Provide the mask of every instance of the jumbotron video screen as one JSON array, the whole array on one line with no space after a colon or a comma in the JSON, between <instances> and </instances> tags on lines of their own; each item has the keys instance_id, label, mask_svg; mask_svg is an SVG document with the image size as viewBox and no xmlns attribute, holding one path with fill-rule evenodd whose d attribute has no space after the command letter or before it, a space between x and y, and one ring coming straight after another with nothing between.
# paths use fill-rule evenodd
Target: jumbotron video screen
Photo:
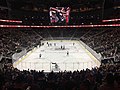
<instances>
[{"instance_id":1,"label":"jumbotron video screen","mask_svg":"<svg viewBox=\"0 0 120 90\"><path fill-rule=\"evenodd\" d=\"M50 13L49 11L50 15L50 22L53 24L60 24L65 25L69 23L70 9L69 7L50 7Z\"/></svg>"}]
</instances>

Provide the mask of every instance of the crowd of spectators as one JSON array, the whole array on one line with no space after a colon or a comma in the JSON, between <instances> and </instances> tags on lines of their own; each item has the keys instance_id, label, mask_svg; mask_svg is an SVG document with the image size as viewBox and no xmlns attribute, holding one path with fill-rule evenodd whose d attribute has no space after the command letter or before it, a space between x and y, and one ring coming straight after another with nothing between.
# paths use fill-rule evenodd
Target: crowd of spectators
<instances>
[{"instance_id":1,"label":"crowd of spectators","mask_svg":"<svg viewBox=\"0 0 120 90\"><path fill-rule=\"evenodd\" d=\"M115 64L113 65L109 64L105 65L101 65L100 67L96 67L91 70L87 69L85 70L70 72L72 71L67 71L55 73L53 72L47 73L43 71L39 71L39 72L34 70L30 71L21 71L15 68L13 68L11 64L5 64L3 68L0 69L0 90L51 90L100 90L119 90L120 88L120 68L119 64ZM70 37L70 39L74 38L75 37L79 38L94 50L98 53L101 53L104 58L110 57L114 57L115 55L116 60L120 61L120 40L119 27L115 28L93 28L95 29L89 28L85 29L73 28L68 30L68 28L61 28L63 29L57 28L45 28L37 29L27 28L29 29L21 28L1 28L0 31L0 39L1 37L0 44L0 52L4 55L2 56L9 57L13 55L13 54L22 50L25 48L28 49L33 48L38 45L39 45L41 40L50 37L51 37L52 40L54 37L65 37Z\"/></svg>"},{"instance_id":2,"label":"crowd of spectators","mask_svg":"<svg viewBox=\"0 0 120 90\"><path fill-rule=\"evenodd\" d=\"M113 29L108 29L102 30L98 31L100 30L95 30L95 31L93 30L89 31L84 37L83 36L81 40L82 40L89 46L98 53L100 53L103 57L104 58L109 58L111 57L116 58L116 61L120 61L120 56L119 58L120 54L119 50L120 48L120 39L119 28L111 28Z\"/></svg>"},{"instance_id":3,"label":"crowd of spectators","mask_svg":"<svg viewBox=\"0 0 120 90\"><path fill-rule=\"evenodd\" d=\"M10 57L15 53L19 52L24 49L28 49L33 47L34 46L35 46L40 43L41 37L35 33L33 32L35 31L30 32L32 31L27 31L27 28L25 31L20 29L16 29L10 28L12 29L8 28L10 29L5 29L1 28L0 31L0 39L1 37L0 42L0 51L2 55L6 57Z\"/></svg>"},{"instance_id":4,"label":"crowd of spectators","mask_svg":"<svg viewBox=\"0 0 120 90\"><path fill-rule=\"evenodd\" d=\"M19 19L23 21L22 24L27 25L56 25L57 24L58 25L61 25L56 23L56 24L52 24L50 21L50 18L49 11L45 12L34 12L34 13L29 11L25 12L27 11L14 11L11 13L11 17L16 20L17 18L17 20ZM90 24L96 24L101 23L102 19L102 15L101 12L103 11L99 10L97 11L81 12L72 12L72 11L70 12L69 21L68 25L75 25ZM64 24L62 24L62 25L66 25Z\"/></svg>"},{"instance_id":5,"label":"crowd of spectators","mask_svg":"<svg viewBox=\"0 0 120 90\"><path fill-rule=\"evenodd\" d=\"M4 19L8 18L8 10L3 8L0 8L0 19Z\"/></svg>"},{"instance_id":6,"label":"crowd of spectators","mask_svg":"<svg viewBox=\"0 0 120 90\"><path fill-rule=\"evenodd\" d=\"M2 67L4 68L0 68L0 90L120 90L120 68L119 63L117 64L112 64L102 65L99 67L92 68L90 71L89 69L78 71L78 70L73 72L69 71L59 72L57 73L53 72L47 73L43 71L37 71L33 70L21 71L13 67L11 63L7 63ZM98 28L92 29L93 28L87 29L89 28L85 29L74 28L70 29L66 28L54 28L43 28L39 29L27 28L29 29L23 28L0 28L0 59L2 55L5 58L11 58L14 53L18 53L23 50L26 49L29 51L38 45L41 45L41 40L49 38L50 39L54 39L54 37L65 37L69 37L69 39L78 38L81 40L98 53L100 53L101 54L103 58L114 58L115 62L120 62L120 39L119 28L104 28L96 29ZM77 9L72 9L71 8L72 12L70 15L70 20L69 24L71 25L88 24L95 24L102 21L99 20L103 19L102 14L100 14L102 11L101 7L102 3L96 5L92 4L86 0L82 0L78 2L78 7L82 1L83 1L87 3L85 7L80 7L78 12ZM30 25L51 25L49 19L48 11L43 13L41 11L41 15L37 14L38 15L31 15L30 13L30 16L26 15L20 18L23 18L23 24ZM4 19L8 19L8 9L2 8L0 8L0 18ZM116 9L114 14L113 12L110 18L115 18L113 17L119 18L119 13L117 9ZM94 12L94 8L96 8L100 10ZM5 24L2 22L0 22L0 24ZM104 15L108 16L107 14ZM91 10L92 8L93 12Z\"/></svg>"},{"instance_id":7,"label":"crowd of spectators","mask_svg":"<svg viewBox=\"0 0 120 90\"><path fill-rule=\"evenodd\" d=\"M3 67L5 68L0 69L0 90L120 90L120 67L117 65L103 65L98 68L99 67L96 67L91 70L88 69L79 71L72 71L74 72L68 71L60 72L56 73L52 71L48 73L43 71L37 71L33 70L21 71L15 68L14 68L9 64L7 64Z\"/></svg>"},{"instance_id":8,"label":"crowd of spectators","mask_svg":"<svg viewBox=\"0 0 120 90\"><path fill-rule=\"evenodd\" d=\"M72 12L72 11L70 12L69 21L68 25L85 25L94 24L92 25L97 24L105 24L101 21L104 20L115 19L119 19L120 17L120 13L119 15L120 10L116 9L114 10L110 10L109 13L110 14L108 17L108 13L107 11L103 12L100 8L100 10L96 10L84 12L76 12L78 11ZM26 11L28 12L24 11L12 11L11 13L11 17L16 20L20 20L24 21L20 24L29 25L44 25L42 26L47 25L61 25L59 24L53 24L50 22L50 18L49 11L45 12L44 11L42 12L34 12ZM108 23L116 23L114 22L105 22ZM117 23L120 21L116 21ZM61 24L64 25L66 24Z\"/></svg>"},{"instance_id":9,"label":"crowd of spectators","mask_svg":"<svg viewBox=\"0 0 120 90\"><path fill-rule=\"evenodd\" d=\"M74 72L68 71L60 72L56 73L52 71L52 72L48 73L43 71L27 70L21 71L13 67L12 64L7 62L3 66L3 68L0 68L0 90L120 90L120 68L119 63L115 64L110 64L102 65L99 67L95 67L90 70L89 69L78 71L72 71ZM50 39L54 39L54 37L63 37L63 40L65 37L69 37L69 39L78 38L98 53L100 53L101 54L103 58L114 58L115 62L120 62L120 39L119 28L99 28L101 29L96 28L94 29L90 28L84 29L74 28L70 29L66 28L54 28L43 28L39 29L27 28L29 29L23 28L0 28L0 59L2 55L5 58L11 58L14 53L18 53L25 49L30 50L37 46L37 45L41 45L41 40L49 38ZM79 8L79 12L73 10L70 17L70 25L83 24L93 24L97 23L102 19L102 15L100 9L102 4L94 5L94 3L91 4L91 3L86 0L82 0L77 4L79 6L81 2L82 1L87 2L86 7L83 7ZM49 19L48 11L47 13L41 13L41 15L40 16L36 15L24 16L23 24L30 25L51 25ZM8 9L2 9L0 7L0 18L4 19L8 18ZM116 13L109 18L114 18L114 16L119 18L119 13L117 9L116 8ZM98 11L93 12L88 10L94 9L95 8L99 9L99 11ZM89 12L81 13L85 11ZM4 24L1 21L0 24Z\"/></svg>"},{"instance_id":10,"label":"crowd of spectators","mask_svg":"<svg viewBox=\"0 0 120 90\"><path fill-rule=\"evenodd\" d=\"M117 2L115 0L111 0L110 3L113 5L107 9L106 7L107 3L109 7L109 2L106 0L105 3L105 4L103 7L104 1L105 0L98 1L100 0L78 0L74 2L73 0L69 0L63 3L63 1L55 1L57 0L51 1L47 0L46 2L38 0L35 2L34 2L31 0L29 2L27 1L21 1L17 0L9 1L6 3L6 1L2 0L0 4L1 7L2 6L2 2L6 4L9 3L9 9L7 5L3 5L6 7L2 8L0 7L0 19L8 19L8 14L9 16L9 18L16 20L20 20L24 22L21 24L28 25L53 25L50 22L49 10L51 6L54 7L56 7L56 5L60 7L66 5L68 2L71 5L70 10L69 26L70 25L88 24L100 24L102 23L102 19L109 19L120 18L120 13L119 15L120 10L119 9L119 5L117 5ZM30 8L29 11L24 8ZM36 8L38 9L36 10L34 12L34 8ZM116 4L115 4L111 1L116 2ZM10 23L13 24L18 24L16 23ZM33 9L32 9L29 7L32 7ZM19 5L16 4L19 3ZM10 8L12 10L9 10ZM104 7L104 11L103 9Z\"/></svg>"},{"instance_id":11,"label":"crowd of spectators","mask_svg":"<svg viewBox=\"0 0 120 90\"><path fill-rule=\"evenodd\" d=\"M34 47L40 44L40 41L47 38L52 39L55 37L69 37L69 39L75 38L75 37L79 38L84 42L90 47L98 53L99 53L104 57L102 58L115 57L119 62L120 56L120 41L119 36L120 38L119 29L119 28L101 29L82 29L80 30L76 28L74 28L67 30L69 28L61 28L63 29L57 28L45 28L37 29L27 28L29 29L13 28L5 29L1 28L0 31L0 39L1 37L0 44L0 51L4 56L9 57L13 55L13 53L18 52L26 48L28 49L29 48Z\"/></svg>"}]
</instances>

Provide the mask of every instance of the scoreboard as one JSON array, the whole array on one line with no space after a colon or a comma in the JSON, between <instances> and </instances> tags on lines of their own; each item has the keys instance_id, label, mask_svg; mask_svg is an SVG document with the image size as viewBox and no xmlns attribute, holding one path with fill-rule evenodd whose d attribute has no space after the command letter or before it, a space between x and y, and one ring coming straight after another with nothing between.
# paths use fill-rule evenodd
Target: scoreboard
<instances>
[{"instance_id":1,"label":"scoreboard","mask_svg":"<svg viewBox=\"0 0 120 90\"><path fill-rule=\"evenodd\" d=\"M50 22L53 24L63 24L61 25L65 24L68 24L69 22L69 18L70 14L69 16L70 10L70 8L68 7L50 7L50 13L49 11L50 17Z\"/></svg>"}]
</instances>

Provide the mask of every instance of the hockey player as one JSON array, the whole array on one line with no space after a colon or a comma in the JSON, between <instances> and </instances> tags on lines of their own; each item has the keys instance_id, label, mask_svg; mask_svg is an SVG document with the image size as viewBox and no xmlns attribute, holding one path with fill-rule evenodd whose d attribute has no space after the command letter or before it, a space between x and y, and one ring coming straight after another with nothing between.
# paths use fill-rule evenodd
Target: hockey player
<instances>
[{"instance_id":1,"label":"hockey player","mask_svg":"<svg viewBox=\"0 0 120 90\"><path fill-rule=\"evenodd\" d=\"M42 55L40 53L39 57L40 59Z\"/></svg>"},{"instance_id":2,"label":"hockey player","mask_svg":"<svg viewBox=\"0 0 120 90\"><path fill-rule=\"evenodd\" d=\"M67 50L67 55L68 57L69 53Z\"/></svg>"}]
</instances>

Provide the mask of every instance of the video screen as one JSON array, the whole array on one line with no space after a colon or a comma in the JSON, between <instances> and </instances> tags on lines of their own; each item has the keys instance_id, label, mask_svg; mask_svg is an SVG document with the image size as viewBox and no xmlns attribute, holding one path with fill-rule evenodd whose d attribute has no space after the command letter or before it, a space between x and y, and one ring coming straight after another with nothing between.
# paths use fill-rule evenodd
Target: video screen
<instances>
[{"instance_id":1,"label":"video screen","mask_svg":"<svg viewBox=\"0 0 120 90\"><path fill-rule=\"evenodd\" d=\"M50 22L53 24L60 24L64 25L65 23L65 25L69 23L69 19L70 9L69 7L50 7L50 13L49 11L50 15Z\"/></svg>"}]
</instances>

